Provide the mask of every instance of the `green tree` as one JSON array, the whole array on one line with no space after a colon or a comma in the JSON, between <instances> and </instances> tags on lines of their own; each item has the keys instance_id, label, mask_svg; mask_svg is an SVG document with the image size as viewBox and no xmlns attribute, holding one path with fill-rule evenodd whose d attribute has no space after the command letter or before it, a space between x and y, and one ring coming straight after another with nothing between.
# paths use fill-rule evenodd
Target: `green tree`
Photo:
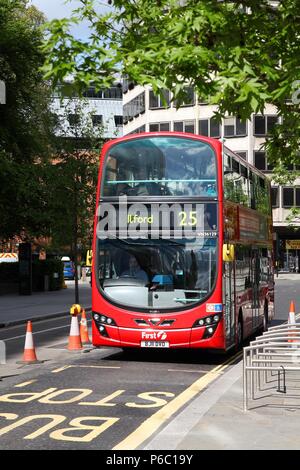
<instances>
[{"instance_id":1,"label":"green tree","mask_svg":"<svg viewBox=\"0 0 300 470\"><path fill-rule=\"evenodd\" d=\"M30 161L37 156L41 157L49 152L49 140L52 129L52 117L49 112L50 90L43 78L40 68L44 62L45 56L41 49L43 37L40 27L44 20L42 14L33 7L27 7L27 0L2 0L0 6L0 80L5 81L7 96L6 105L0 105L0 149L13 156L14 160L21 162Z\"/></svg>"},{"instance_id":2,"label":"green tree","mask_svg":"<svg viewBox=\"0 0 300 470\"><path fill-rule=\"evenodd\" d=\"M0 238L9 237L20 233L23 229L29 236L44 234L48 224L45 208L45 189L41 182L39 163L50 155L53 141L53 131L54 121L50 108L51 89L44 79L40 69L45 59L41 46L43 39L43 34L40 28L44 21L44 17L36 8L28 6L28 2L24 0L1 0L0 7L0 79L6 83L6 105L0 105L0 157L1 161L0 184L0 209L1 213L0 230Z\"/></svg>"},{"instance_id":3,"label":"green tree","mask_svg":"<svg viewBox=\"0 0 300 470\"><path fill-rule=\"evenodd\" d=\"M57 123L58 143L57 152L52 161L44 165L45 184L48 194L45 200L47 204L46 210L49 222L49 234L51 238L52 247L61 253L64 249L69 251L74 260L76 269L75 284L75 302L79 303L77 268L79 254L85 255L87 249L91 249L93 233L93 220L95 212L97 183L99 163L99 153L104 141L103 136L104 128L102 124L94 126L92 120L93 110L89 109L87 101L75 97L63 100L63 112L59 117L59 122Z\"/></svg>"},{"instance_id":4,"label":"green tree","mask_svg":"<svg viewBox=\"0 0 300 470\"><path fill-rule=\"evenodd\" d=\"M238 2L213 0L111 0L111 13L99 14L101 2L96 0L81 0L80 8L73 11L70 19L54 20L48 26L48 35L44 47L47 57L44 67L45 76L55 81L63 81L68 74L72 73L78 90L83 90L91 79L99 88L112 82L116 69L140 85L151 84L156 93L161 93L165 89L171 89L179 103L184 97L184 88L187 83L193 86L200 97L218 106L218 115L222 116L227 112L247 120L253 112L263 112L266 103L275 104L284 124L276 126L267 143L269 162L276 162L281 174L289 162L299 163L300 125L300 115L297 100L291 101L297 94L300 65L299 14L300 0L279 0L275 8L269 0L242 0ZM87 41L75 38L70 31L71 26L83 20L88 21L90 26L90 37Z\"/></svg>"}]
</instances>

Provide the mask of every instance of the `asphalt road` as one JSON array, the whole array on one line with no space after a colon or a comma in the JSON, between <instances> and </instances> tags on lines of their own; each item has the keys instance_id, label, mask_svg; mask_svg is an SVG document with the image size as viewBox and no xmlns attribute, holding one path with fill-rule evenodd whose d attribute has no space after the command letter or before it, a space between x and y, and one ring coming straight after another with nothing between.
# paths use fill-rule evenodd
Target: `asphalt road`
<instances>
[{"instance_id":1,"label":"asphalt road","mask_svg":"<svg viewBox=\"0 0 300 470\"><path fill-rule=\"evenodd\" d=\"M152 352L129 356L118 350L107 350L103 349L77 355L76 359L70 359L59 364L41 366L38 373L31 372L10 382L9 386L1 385L0 408L0 449L109 449L137 448L143 445L155 432L157 422L161 425L178 410L183 408L194 395L217 377L217 372L207 380L207 374L223 363L224 358L198 353L169 351L162 353ZM149 419L148 425L138 428ZM160 417L156 415L163 410Z\"/></svg>"},{"instance_id":2,"label":"asphalt road","mask_svg":"<svg viewBox=\"0 0 300 470\"><path fill-rule=\"evenodd\" d=\"M29 370L20 376L4 379L0 384L0 449L141 449L154 434L156 430L168 422L198 394L209 386L213 387L213 381L221 374L226 373L240 357L219 356L198 351L138 351L128 355L118 349L102 349L72 354L65 350L70 320L68 316L63 318L34 323L35 343L49 352L53 351L61 355ZM299 281L279 280L276 286L277 306L276 323L287 319L289 303L292 299L296 300L296 309L299 290ZM0 330L0 338L6 341L9 359L13 360L21 353L24 343L25 331L20 326Z\"/></svg>"}]
</instances>

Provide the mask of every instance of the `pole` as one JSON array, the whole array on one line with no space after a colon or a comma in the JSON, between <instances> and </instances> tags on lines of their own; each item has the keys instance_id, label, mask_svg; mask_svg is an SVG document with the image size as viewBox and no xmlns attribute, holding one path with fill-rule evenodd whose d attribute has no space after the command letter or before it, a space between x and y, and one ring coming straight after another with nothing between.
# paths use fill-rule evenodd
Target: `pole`
<instances>
[{"instance_id":1,"label":"pole","mask_svg":"<svg viewBox=\"0 0 300 470\"><path fill-rule=\"evenodd\" d=\"M74 183L75 183L74 188L74 229L73 233L74 243L74 255L75 277L75 304L79 304L79 295L78 274L78 222L77 218L78 208L78 193L77 195L78 188L76 175L75 174Z\"/></svg>"}]
</instances>

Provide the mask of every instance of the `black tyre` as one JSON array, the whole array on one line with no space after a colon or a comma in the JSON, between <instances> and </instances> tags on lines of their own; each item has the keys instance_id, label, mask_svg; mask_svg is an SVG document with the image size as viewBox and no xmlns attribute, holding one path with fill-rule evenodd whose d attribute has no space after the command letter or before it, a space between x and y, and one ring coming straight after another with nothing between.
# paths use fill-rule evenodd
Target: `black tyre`
<instances>
[{"instance_id":1,"label":"black tyre","mask_svg":"<svg viewBox=\"0 0 300 470\"><path fill-rule=\"evenodd\" d=\"M267 331L268 327L269 320L268 309L268 302L266 301L264 306L264 310L263 325L263 330L264 332Z\"/></svg>"}]
</instances>

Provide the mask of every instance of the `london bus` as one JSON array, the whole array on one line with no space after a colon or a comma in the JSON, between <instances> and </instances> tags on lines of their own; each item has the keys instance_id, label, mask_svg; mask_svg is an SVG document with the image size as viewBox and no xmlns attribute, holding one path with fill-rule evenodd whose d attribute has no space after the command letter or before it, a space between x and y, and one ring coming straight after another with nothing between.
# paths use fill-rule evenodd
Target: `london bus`
<instances>
[{"instance_id":1,"label":"london bus","mask_svg":"<svg viewBox=\"0 0 300 470\"><path fill-rule=\"evenodd\" d=\"M240 347L244 339L257 332L264 330L273 316L274 286L272 239L272 217L270 197L270 184L267 177L217 140L197 135L175 132L159 132L130 135L110 141L104 145L100 159L99 177L93 246L92 291L92 334L94 346L112 346L122 348L186 348L216 349L223 352Z\"/></svg>"}]
</instances>

